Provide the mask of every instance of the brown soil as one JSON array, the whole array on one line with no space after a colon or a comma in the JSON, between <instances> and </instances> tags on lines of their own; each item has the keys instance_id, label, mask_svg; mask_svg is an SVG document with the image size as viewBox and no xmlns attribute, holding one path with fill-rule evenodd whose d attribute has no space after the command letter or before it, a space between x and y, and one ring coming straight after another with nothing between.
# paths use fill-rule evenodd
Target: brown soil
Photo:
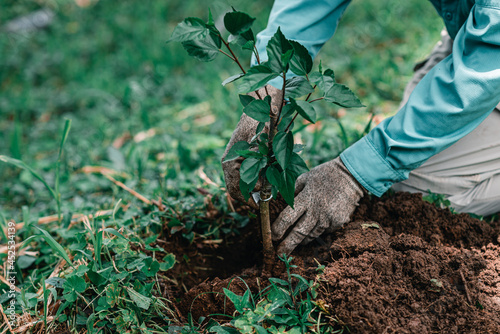
<instances>
[{"instance_id":1,"label":"brown soil","mask_svg":"<svg viewBox=\"0 0 500 334\"><path fill-rule=\"evenodd\" d=\"M297 272L308 278L316 277L317 260L325 266L317 299L328 311L346 325L352 333L500 333L500 223L489 224L464 214L457 215L423 201L418 194L399 193L379 199L364 199L348 225L339 230L295 251L293 263L298 265ZM183 318L192 313L194 319L212 314L233 312L221 293L223 288L228 288L241 295L249 286L254 292L267 285L267 277L261 277L260 264L261 249L256 224L252 224L234 244L222 245L216 249L201 250L192 258L210 259L205 264L210 270L193 270L187 264L178 267L189 275L177 279L187 288L172 292L180 298L177 306ZM283 275L278 268L272 275L278 277Z\"/></svg>"}]
</instances>

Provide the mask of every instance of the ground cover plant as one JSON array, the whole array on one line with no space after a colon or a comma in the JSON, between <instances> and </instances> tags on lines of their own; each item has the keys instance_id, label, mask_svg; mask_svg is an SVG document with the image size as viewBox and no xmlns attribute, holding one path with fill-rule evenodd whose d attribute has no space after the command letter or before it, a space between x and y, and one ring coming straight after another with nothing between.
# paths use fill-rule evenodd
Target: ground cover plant
<instances>
[{"instance_id":1,"label":"ground cover plant","mask_svg":"<svg viewBox=\"0 0 500 334\"><path fill-rule=\"evenodd\" d=\"M226 197L219 159L239 117L236 85L219 85L239 67L229 67L221 55L207 66L187 57L181 43L164 44L178 23L189 15L203 17L210 6L217 27L222 27L225 10L233 5L241 11L260 14L252 29L256 32L262 29L271 4L264 1L212 1L204 7L193 1L149 1L148 6L136 1L49 1L5 0L0 5L0 92L0 155L22 161L55 191L57 163L59 167L59 185L56 198L31 171L0 161L1 278L5 278L8 261L8 228L15 225L16 259L16 298L9 297L10 285L3 280L0 286L0 304L6 316L12 300L20 326L11 331L0 313L0 332L115 333L119 330L138 333L231 331L301 332L306 325L307 331L357 333L498 332L498 223L489 219L480 220L442 210L414 195L389 196L380 200L365 198L348 227L292 254L289 277L284 261L279 260L272 275L262 276L262 250L255 212ZM395 111L414 63L424 57L438 39L442 23L429 3L417 0L403 2L368 0L351 4L332 43L327 44L320 55L323 68L334 68L338 80L355 90L367 108L349 110L327 108L327 103L317 105L317 124L295 123L294 138L305 145L301 156L310 168L331 159L363 134L367 123ZM5 32L4 23L42 8L55 12L54 20L42 30ZM271 222L279 211L285 202L271 207ZM67 118L72 123L61 152ZM248 54L236 52L246 67ZM428 198L440 204L438 195ZM62 221L58 217L58 203L59 198Z\"/></svg>"}]
</instances>

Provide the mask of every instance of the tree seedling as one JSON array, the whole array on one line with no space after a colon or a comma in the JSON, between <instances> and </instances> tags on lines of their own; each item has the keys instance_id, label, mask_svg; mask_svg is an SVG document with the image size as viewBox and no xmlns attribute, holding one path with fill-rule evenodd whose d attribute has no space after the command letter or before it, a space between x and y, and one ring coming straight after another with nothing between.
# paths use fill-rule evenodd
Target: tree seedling
<instances>
[{"instance_id":1,"label":"tree seedling","mask_svg":"<svg viewBox=\"0 0 500 334\"><path fill-rule=\"evenodd\" d=\"M279 27L265 48L269 59L262 63L255 44L255 36L251 28L255 19L247 14L234 10L224 15L224 26L230 35L225 39L216 26L210 11L208 22L196 17L188 17L176 26L169 41L180 42L189 55L201 61L208 62L222 54L238 65L240 72L226 79L222 84L234 83L238 86L239 98L245 114L259 122L255 134L250 142L240 141L232 145L224 161L229 161L240 157L244 158L240 170L240 188L245 199L248 200L256 184L260 180L259 206L264 250L264 270L268 271L274 266L275 256L271 236L269 199L274 198L280 193L288 205L293 208L294 202L295 183L298 177L309 170L306 164L299 154L303 146L294 144L293 125L298 116L311 123L316 123L317 116L313 104L322 100L345 108L363 107L360 101L350 89L342 84L336 83L334 73L331 69L323 69L320 63L318 71L312 71L313 61L306 48L298 42L286 39ZM259 94L258 90L266 85L269 81L278 77L282 78L283 101L278 101L278 112L273 112L271 108L271 96ZM252 52L258 64L246 70L233 49L237 48ZM269 132L264 131L266 123L269 124ZM245 94L255 92L256 98ZM314 92L318 97L311 99Z\"/></svg>"}]
</instances>

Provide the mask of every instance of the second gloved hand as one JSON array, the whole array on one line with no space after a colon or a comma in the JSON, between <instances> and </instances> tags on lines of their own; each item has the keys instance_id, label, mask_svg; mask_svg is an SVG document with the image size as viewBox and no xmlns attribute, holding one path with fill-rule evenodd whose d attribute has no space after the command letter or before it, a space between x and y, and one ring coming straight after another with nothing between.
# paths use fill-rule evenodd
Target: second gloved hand
<instances>
[{"instance_id":1,"label":"second gloved hand","mask_svg":"<svg viewBox=\"0 0 500 334\"><path fill-rule=\"evenodd\" d=\"M333 160L322 164L301 175L297 180L295 194L295 209L288 207L284 210L272 225L272 232L273 240L280 240L284 237L278 248L278 255L289 254L300 244L306 244L319 236L325 231L331 231L348 222L358 203L366 191L349 172L339 157ZM290 229L289 235L284 234Z\"/></svg>"},{"instance_id":2,"label":"second gloved hand","mask_svg":"<svg viewBox=\"0 0 500 334\"><path fill-rule=\"evenodd\" d=\"M224 175L224 177L228 192L232 197L241 201L245 202L239 186L240 176L240 171L241 164L244 159L240 157L234 160L225 162L224 160L230 149L233 145L239 141L244 141L249 142L254 135L259 122L251 118L245 114L242 114L239 123L234 131L230 140L222 157L222 164ZM256 98L261 97L263 98L268 95L271 96L271 111L275 114L277 114L280 106L283 102L283 92L273 86L267 85L267 86L258 90L259 95L254 92L248 94ZM258 206L251 197L247 203L255 209L258 209ZM267 123L263 131L267 133L269 132L269 124ZM260 185L257 183L255 190L259 189Z\"/></svg>"}]
</instances>

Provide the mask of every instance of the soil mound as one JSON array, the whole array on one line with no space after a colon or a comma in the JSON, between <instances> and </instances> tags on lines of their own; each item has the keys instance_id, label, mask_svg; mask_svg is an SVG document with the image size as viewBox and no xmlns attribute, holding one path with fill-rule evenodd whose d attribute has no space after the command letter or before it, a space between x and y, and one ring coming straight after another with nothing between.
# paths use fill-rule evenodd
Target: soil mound
<instances>
[{"instance_id":1,"label":"soil mound","mask_svg":"<svg viewBox=\"0 0 500 334\"><path fill-rule=\"evenodd\" d=\"M500 333L500 271L499 222L491 224L463 214L457 215L423 201L418 194L399 193L380 199L364 199L355 213L352 222L336 232L296 250L293 254L297 272L311 279L316 275L317 261L326 266L321 278L318 300L332 316L336 317L354 333ZM260 271L253 261L249 268L229 277L210 277L184 294L179 305L180 312L185 316L191 312L194 319L211 314L233 312L221 293L223 288L228 288L241 295L248 287L254 291L267 284L267 277L260 277ZM233 250L239 253L240 262L245 262L250 255ZM238 257L233 252L231 261ZM279 277L279 273L275 271L274 276Z\"/></svg>"}]
</instances>

